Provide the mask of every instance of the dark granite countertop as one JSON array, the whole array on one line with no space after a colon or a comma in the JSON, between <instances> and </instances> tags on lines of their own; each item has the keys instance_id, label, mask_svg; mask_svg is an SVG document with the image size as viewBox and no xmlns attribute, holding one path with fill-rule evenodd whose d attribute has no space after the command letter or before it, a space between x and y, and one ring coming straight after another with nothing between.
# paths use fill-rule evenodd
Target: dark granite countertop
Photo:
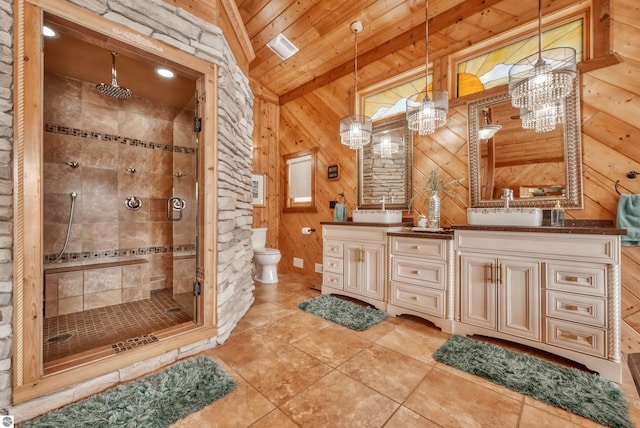
<instances>
[{"instance_id":1,"label":"dark granite countertop","mask_svg":"<svg viewBox=\"0 0 640 428\"><path fill-rule=\"evenodd\" d=\"M610 235L626 235L628 230L615 228L612 221L608 220L565 220L565 226L551 226L543 222L543 225L538 227L526 226L493 226L479 225L457 224L450 226L455 230L475 230L498 231L528 232L541 233L589 234Z\"/></svg>"}]
</instances>

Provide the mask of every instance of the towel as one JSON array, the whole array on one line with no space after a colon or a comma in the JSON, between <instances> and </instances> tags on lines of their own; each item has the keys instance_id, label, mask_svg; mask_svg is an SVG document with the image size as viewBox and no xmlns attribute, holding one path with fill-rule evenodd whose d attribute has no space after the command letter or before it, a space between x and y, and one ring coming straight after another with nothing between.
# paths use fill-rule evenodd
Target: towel
<instances>
[{"instance_id":1,"label":"towel","mask_svg":"<svg viewBox=\"0 0 640 428\"><path fill-rule=\"evenodd\" d=\"M346 222L347 213L346 206L345 204L336 203L335 207L334 208L334 221L337 222Z\"/></svg>"},{"instance_id":2,"label":"towel","mask_svg":"<svg viewBox=\"0 0 640 428\"><path fill-rule=\"evenodd\" d=\"M624 246L636 246L640 245L640 194L621 194L619 199L617 213L617 227L623 229L627 229L627 234L621 237L621 244Z\"/></svg>"}]
</instances>

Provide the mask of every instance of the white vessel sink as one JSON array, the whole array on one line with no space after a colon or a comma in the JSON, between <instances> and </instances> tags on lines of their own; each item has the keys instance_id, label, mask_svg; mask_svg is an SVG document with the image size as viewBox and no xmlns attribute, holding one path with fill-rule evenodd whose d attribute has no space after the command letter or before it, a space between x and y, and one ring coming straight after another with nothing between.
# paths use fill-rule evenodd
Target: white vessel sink
<instances>
[{"instance_id":1,"label":"white vessel sink","mask_svg":"<svg viewBox=\"0 0 640 428\"><path fill-rule=\"evenodd\" d=\"M467 221L471 225L515 226L541 226L543 217L543 210L540 208L467 208Z\"/></svg>"},{"instance_id":2,"label":"white vessel sink","mask_svg":"<svg viewBox=\"0 0 640 428\"><path fill-rule=\"evenodd\" d=\"M402 210L354 210L352 213L353 222L358 223L385 223L383 224L402 223Z\"/></svg>"}]
</instances>

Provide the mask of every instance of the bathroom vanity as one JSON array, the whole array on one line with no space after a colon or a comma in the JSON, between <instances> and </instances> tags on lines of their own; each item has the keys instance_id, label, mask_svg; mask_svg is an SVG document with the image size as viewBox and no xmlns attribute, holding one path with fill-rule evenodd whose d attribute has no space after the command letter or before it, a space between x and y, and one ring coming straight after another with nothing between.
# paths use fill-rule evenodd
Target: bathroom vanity
<instances>
[{"instance_id":1,"label":"bathroom vanity","mask_svg":"<svg viewBox=\"0 0 640 428\"><path fill-rule=\"evenodd\" d=\"M409 314L429 320L446 332L451 334L489 336L526 345L576 361L616 382L621 382L620 342L620 291L621 237L626 231L608 226L588 224L559 227L486 226L456 225L442 232L413 232L401 226L347 223L323 223L324 261L322 293L344 295L361 300L393 315Z\"/></svg>"},{"instance_id":2,"label":"bathroom vanity","mask_svg":"<svg viewBox=\"0 0 640 428\"><path fill-rule=\"evenodd\" d=\"M388 275L387 262L387 233L402 230L402 224L388 225L377 225L365 223L336 223L322 224L323 242L323 275L322 294L338 294L358 299L370 304L381 310L386 310L385 289Z\"/></svg>"},{"instance_id":3,"label":"bathroom vanity","mask_svg":"<svg viewBox=\"0 0 640 428\"><path fill-rule=\"evenodd\" d=\"M459 312L454 329L455 334L491 336L519 343L553 353L581 363L608 379L621 382L620 353L620 240L624 230L609 228L587 227L489 227L464 225L453 227L460 292Z\"/></svg>"}]
</instances>

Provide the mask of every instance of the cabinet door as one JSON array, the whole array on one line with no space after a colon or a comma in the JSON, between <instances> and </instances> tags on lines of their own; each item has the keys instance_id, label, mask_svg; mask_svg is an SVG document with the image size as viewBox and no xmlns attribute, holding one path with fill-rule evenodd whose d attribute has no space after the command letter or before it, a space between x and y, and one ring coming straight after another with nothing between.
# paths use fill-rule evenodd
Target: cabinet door
<instances>
[{"instance_id":1,"label":"cabinet door","mask_svg":"<svg viewBox=\"0 0 640 428\"><path fill-rule=\"evenodd\" d=\"M368 245L363 246L364 259L361 265L362 271L362 294L365 296L381 300L384 298L384 255L385 257L384 245L366 244Z\"/></svg>"},{"instance_id":2,"label":"cabinet door","mask_svg":"<svg viewBox=\"0 0 640 428\"><path fill-rule=\"evenodd\" d=\"M496 259L492 257L461 255L461 301L462 311L461 318L462 322L494 330L497 328L497 315L496 307L497 293L495 281L496 263Z\"/></svg>"},{"instance_id":3,"label":"cabinet door","mask_svg":"<svg viewBox=\"0 0 640 428\"><path fill-rule=\"evenodd\" d=\"M344 290L354 293L362 294L362 272L361 265L364 261L365 254L362 245L345 243L344 246Z\"/></svg>"},{"instance_id":4,"label":"cabinet door","mask_svg":"<svg viewBox=\"0 0 640 428\"><path fill-rule=\"evenodd\" d=\"M529 339L540 341L540 303L539 263L516 259L502 258L498 260L498 274L499 322L498 330L502 332Z\"/></svg>"}]
</instances>

